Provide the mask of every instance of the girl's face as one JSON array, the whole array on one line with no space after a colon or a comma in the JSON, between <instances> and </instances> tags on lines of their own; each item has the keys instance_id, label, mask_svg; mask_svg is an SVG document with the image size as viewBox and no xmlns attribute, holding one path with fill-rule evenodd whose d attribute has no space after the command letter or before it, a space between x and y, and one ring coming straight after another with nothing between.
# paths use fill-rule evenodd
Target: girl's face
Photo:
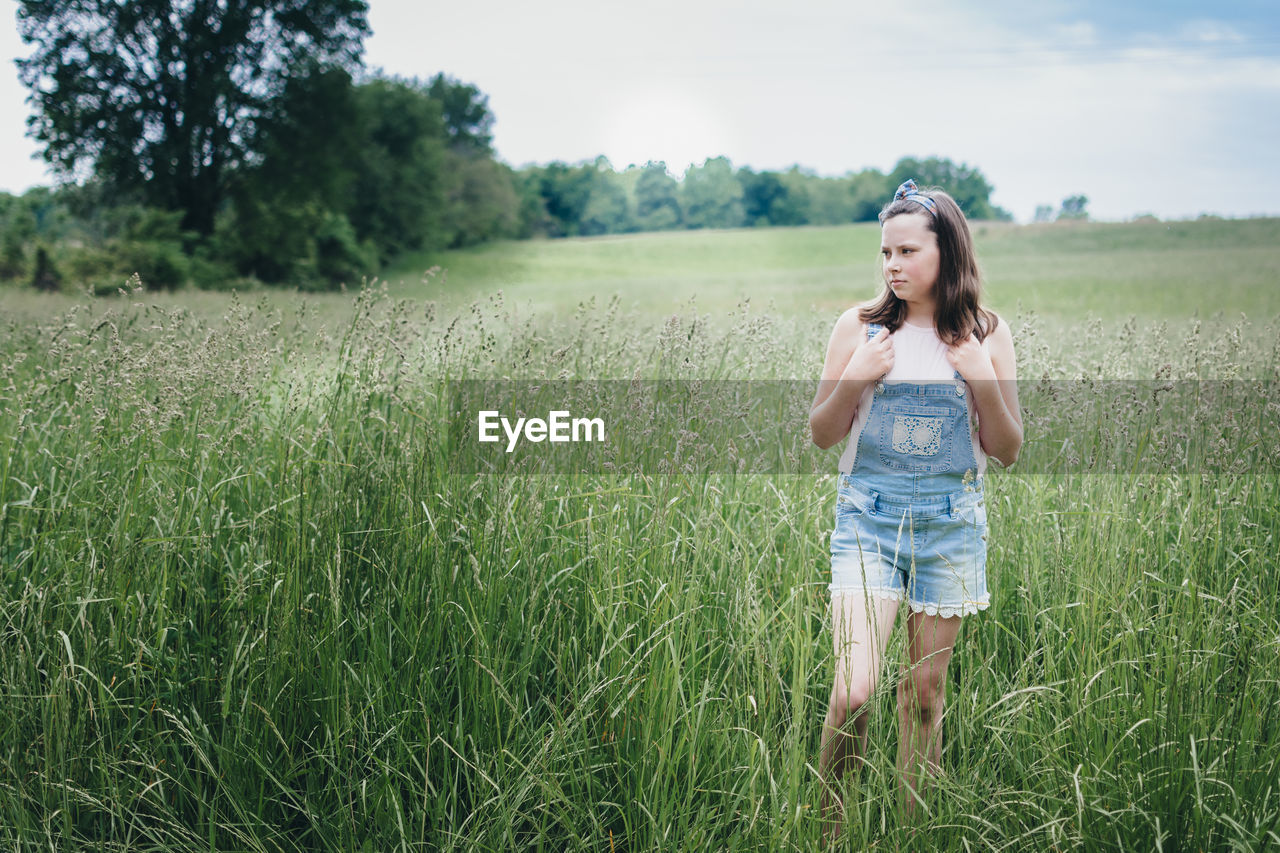
<instances>
[{"instance_id":1,"label":"girl's face","mask_svg":"<svg viewBox=\"0 0 1280 853\"><path fill-rule=\"evenodd\" d=\"M929 227L928 213L900 214L885 221L882 226L881 255L885 282L899 298L909 302L932 303L934 288L940 271L940 255L936 235Z\"/></svg>"}]
</instances>

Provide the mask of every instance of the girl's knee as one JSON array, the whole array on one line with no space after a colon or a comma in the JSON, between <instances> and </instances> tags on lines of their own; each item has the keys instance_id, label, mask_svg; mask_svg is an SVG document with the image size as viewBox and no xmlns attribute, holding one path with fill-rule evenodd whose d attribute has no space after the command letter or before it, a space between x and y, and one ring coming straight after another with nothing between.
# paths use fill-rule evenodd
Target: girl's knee
<instances>
[{"instance_id":1,"label":"girl's knee","mask_svg":"<svg viewBox=\"0 0 1280 853\"><path fill-rule=\"evenodd\" d=\"M836 727L842 726L850 716L855 716L864 710L869 704L873 688L872 684L865 682L857 682L846 685L838 684L833 688L830 699L830 715Z\"/></svg>"},{"instance_id":2,"label":"girl's knee","mask_svg":"<svg viewBox=\"0 0 1280 853\"><path fill-rule=\"evenodd\" d=\"M932 720L941 714L945 700L945 685L932 678L909 676L901 680L898 689L900 707L913 717L926 721Z\"/></svg>"}]
</instances>

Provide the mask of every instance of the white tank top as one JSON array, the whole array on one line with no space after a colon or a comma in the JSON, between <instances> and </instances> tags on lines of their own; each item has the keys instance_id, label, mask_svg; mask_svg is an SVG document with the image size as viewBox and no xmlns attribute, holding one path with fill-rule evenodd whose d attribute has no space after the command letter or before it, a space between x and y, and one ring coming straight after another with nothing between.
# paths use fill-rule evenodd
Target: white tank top
<instances>
[{"instance_id":1,"label":"white tank top","mask_svg":"<svg viewBox=\"0 0 1280 853\"><path fill-rule=\"evenodd\" d=\"M938 336L934 326L921 326L905 323L890 336L893 346L894 364L881 381L908 381L921 382L954 380L954 370L946 358L947 346ZM871 383L863 393L839 466L840 473L852 473L860 437L872 403L874 387ZM984 476L987 465L987 457L981 447L976 424L977 418L972 394L968 394L968 403L974 457L978 465L977 476ZM989 357L989 336L981 345Z\"/></svg>"}]
</instances>

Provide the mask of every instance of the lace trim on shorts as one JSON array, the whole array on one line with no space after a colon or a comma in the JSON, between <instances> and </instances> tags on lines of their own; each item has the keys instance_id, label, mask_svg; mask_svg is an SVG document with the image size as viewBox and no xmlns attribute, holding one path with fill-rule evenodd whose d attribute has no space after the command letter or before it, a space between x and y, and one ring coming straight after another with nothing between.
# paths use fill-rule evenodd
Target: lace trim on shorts
<instances>
[{"instance_id":1,"label":"lace trim on shorts","mask_svg":"<svg viewBox=\"0 0 1280 853\"><path fill-rule=\"evenodd\" d=\"M853 594L860 592L874 595L881 599L908 603L912 611L916 613L924 612L928 615L946 618L965 615L976 615L979 611L988 609L991 601L967 601L958 606L921 603L907 600L904 592L900 590L880 588L868 589L854 589L834 590L838 593Z\"/></svg>"},{"instance_id":2,"label":"lace trim on shorts","mask_svg":"<svg viewBox=\"0 0 1280 853\"><path fill-rule=\"evenodd\" d=\"M964 615L975 615L981 610L987 610L990 606L990 601L966 601L960 606L941 606L933 604L919 604L915 602L909 602L912 611L917 613L924 612L928 615L946 618Z\"/></svg>"}]
</instances>

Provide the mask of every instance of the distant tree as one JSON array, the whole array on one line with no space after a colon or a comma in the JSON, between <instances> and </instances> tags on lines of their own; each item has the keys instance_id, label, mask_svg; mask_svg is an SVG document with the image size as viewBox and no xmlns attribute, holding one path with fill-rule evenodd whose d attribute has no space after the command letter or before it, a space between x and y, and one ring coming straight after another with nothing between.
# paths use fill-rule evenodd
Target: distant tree
<instances>
[{"instance_id":1,"label":"distant tree","mask_svg":"<svg viewBox=\"0 0 1280 853\"><path fill-rule=\"evenodd\" d=\"M0 280L16 280L24 276L27 266L26 242L16 230L6 230L0 240Z\"/></svg>"},{"instance_id":2,"label":"distant tree","mask_svg":"<svg viewBox=\"0 0 1280 853\"><path fill-rule=\"evenodd\" d=\"M707 158L701 166L690 166L677 193L684 215L684 223L687 228L727 228L740 227L743 223L743 188L734 175L730 161L724 157Z\"/></svg>"},{"instance_id":3,"label":"distant tree","mask_svg":"<svg viewBox=\"0 0 1280 853\"><path fill-rule=\"evenodd\" d=\"M61 277L54 265L47 249L42 245L36 249L34 269L31 284L37 290L49 292L59 290L61 283Z\"/></svg>"},{"instance_id":4,"label":"distant tree","mask_svg":"<svg viewBox=\"0 0 1280 853\"><path fill-rule=\"evenodd\" d=\"M774 204L773 210L775 225L803 225L813 222L811 211L812 206L811 187L820 178L794 164L790 169L778 175L786 191L785 197Z\"/></svg>"},{"instance_id":5,"label":"distant tree","mask_svg":"<svg viewBox=\"0 0 1280 853\"><path fill-rule=\"evenodd\" d=\"M550 221L549 236L570 236L579 234L582 220L596 183L595 167L590 164L570 165L557 160L540 169L536 186Z\"/></svg>"},{"instance_id":6,"label":"distant tree","mask_svg":"<svg viewBox=\"0 0 1280 853\"><path fill-rule=\"evenodd\" d=\"M37 232L35 217L27 198L0 192L0 230L3 236L0 240L0 279L15 280L25 277L27 269L27 246L34 238Z\"/></svg>"},{"instance_id":7,"label":"distant tree","mask_svg":"<svg viewBox=\"0 0 1280 853\"><path fill-rule=\"evenodd\" d=\"M852 177L846 176L825 178L810 174L806 180L807 195L809 203L807 221L811 224L844 224L854 221L854 199L851 192Z\"/></svg>"},{"instance_id":8,"label":"distant tree","mask_svg":"<svg viewBox=\"0 0 1280 853\"><path fill-rule=\"evenodd\" d=\"M1054 208L1050 205L1044 204L1036 207L1032 222L1041 223L1051 222L1054 217Z\"/></svg>"},{"instance_id":9,"label":"distant tree","mask_svg":"<svg viewBox=\"0 0 1280 853\"><path fill-rule=\"evenodd\" d=\"M26 191L21 197L19 203L20 215L35 225L31 234L50 243L66 238L72 229L75 212L68 187L52 188L38 185Z\"/></svg>"},{"instance_id":10,"label":"distant tree","mask_svg":"<svg viewBox=\"0 0 1280 853\"><path fill-rule=\"evenodd\" d=\"M1083 195L1076 195L1067 198L1062 201L1061 207L1057 215L1058 220L1088 220L1087 206L1088 198Z\"/></svg>"},{"instance_id":11,"label":"distant tree","mask_svg":"<svg viewBox=\"0 0 1280 853\"><path fill-rule=\"evenodd\" d=\"M101 247L100 272L111 273L117 283L136 273L147 290L173 290L185 284L191 275L191 263L184 249L189 235L180 229L181 212L138 207L121 207L112 211L117 223L118 232Z\"/></svg>"},{"instance_id":12,"label":"distant tree","mask_svg":"<svg viewBox=\"0 0 1280 853\"><path fill-rule=\"evenodd\" d=\"M31 56L17 62L36 114L29 121L30 132L44 147L44 157L65 178L91 173L121 193L132 192L147 204L183 212L182 228L206 235L214 231L215 215L227 194L229 176L258 155L252 146L257 122L297 68L313 64L351 68L358 64L368 26L366 0L247 0L217 4L202 0L76 0L19 0L18 22L20 37L35 48Z\"/></svg>"},{"instance_id":13,"label":"distant tree","mask_svg":"<svg viewBox=\"0 0 1280 853\"><path fill-rule=\"evenodd\" d=\"M519 222L519 202L509 168L478 152L468 151L448 151L446 155L445 177L448 224L454 229L449 241L451 248L474 245L490 240L516 236Z\"/></svg>"},{"instance_id":14,"label":"distant tree","mask_svg":"<svg viewBox=\"0 0 1280 853\"><path fill-rule=\"evenodd\" d=\"M553 236L558 226L547 210L546 201L541 194L541 167L529 166L512 173L513 183L519 200L517 237L523 239Z\"/></svg>"},{"instance_id":15,"label":"distant tree","mask_svg":"<svg viewBox=\"0 0 1280 853\"><path fill-rule=\"evenodd\" d=\"M852 175L849 191L853 201L852 220L856 222L873 222L878 220L879 212L891 196L885 191L887 182L885 175L876 169L867 169Z\"/></svg>"},{"instance_id":16,"label":"distant tree","mask_svg":"<svg viewBox=\"0 0 1280 853\"><path fill-rule=\"evenodd\" d=\"M787 190L775 173L766 171L757 173L745 166L737 171L737 178L742 188L742 200L744 212L744 224L751 226L768 226L774 224L773 205L786 198Z\"/></svg>"},{"instance_id":17,"label":"distant tree","mask_svg":"<svg viewBox=\"0 0 1280 853\"><path fill-rule=\"evenodd\" d=\"M590 194L580 225L580 233L584 235L594 235L626 232L634 229L634 218L625 180L615 172L607 158L602 156L595 160L595 175Z\"/></svg>"},{"instance_id":18,"label":"distant tree","mask_svg":"<svg viewBox=\"0 0 1280 853\"><path fill-rule=\"evenodd\" d=\"M668 172L664 161L649 161L642 169L635 186L636 220L642 230L659 230L676 227L683 221L678 195L678 184Z\"/></svg>"},{"instance_id":19,"label":"distant tree","mask_svg":"<svg viewBox=\"0 0 1280 853\"><path fill-rule=\"evenodd\" d=\"M1011 218L1007 213L992 205L989 198L993 189L978 169L943 158L929 158L922 160L911 158L902 158L890 173L886 188L886 198L906 179L913 178L920 187L937 186L951 195L969 219L992 219Z\"/></svg>"}]
</instances>

